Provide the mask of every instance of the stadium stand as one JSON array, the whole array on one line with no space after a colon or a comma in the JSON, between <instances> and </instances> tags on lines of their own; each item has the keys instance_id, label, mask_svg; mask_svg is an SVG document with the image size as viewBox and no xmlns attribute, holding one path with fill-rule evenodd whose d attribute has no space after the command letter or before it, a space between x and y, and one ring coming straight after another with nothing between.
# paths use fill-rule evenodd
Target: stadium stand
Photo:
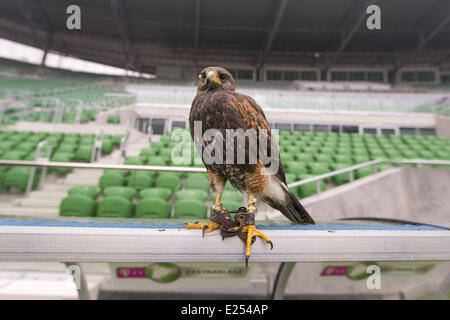
<instances>
[{"instance_id":1,"label":"stadium stand","mask_svg":"<svg viewBox=\"0 0 450 320\"><path fill-rule=\"evenodd\" d=\"M248 7L235 0L225 2L172 0L156 2L117 1L103 2L81 1L83 32L67 30L65 4L51 0L37 6L22 0L17 6L0 0L0 37L32 46L44 55L37 65L0 58L0 160L13 161L35 160L37 144L45 140L52 144L51 162L70 163L72 167L48 167L47 179L38 179L47 169L6 163L0 167L0 256L7 261L70 261L103 262L82 264L90 282L97 272L105 276L101 285L107 294L125 289L127 299L142 290L154 298L230 297L247 300L268 298L280 262L297 261L307 262L294 269L286 291L293 298L408 298L412 296L448 298L448 227L448 190L450 153L449 56L449 2L444 0L409 0L406 7L395 1L258 1ZM215 196L204 173L116 169L122 165L203 168L191 144L184 142L191 151L189 162L181 165L173 158L175 127L187 128L190 103L194 97L197 73L210 64L224 66L235 78L237 91L250 95L262 106L272 129L280 129L278 144L290 188L318 223L313 226L288 225L283 215L258 201L258 226L274 240L274 251L255 243L249 270L241 264L242 252L228 242L214 235L203 240L197 231L181 230L183 222L208 219ZM115 77L47 68L51 55L60 55L60 60L78 58L126 69L126 77ZM3 261L0 267L0 298L8 297L11 284L25 292L31 282L23 270L12 275ZM383 290L367 290L361 275L369 262L373 261L383 269ZM225 208L234 209L247 205L245 196L226 183L222 201ZM382 30L368 30L365 22L369 3L382 7ZM53 266L33 262L40 276L47 279ZM119 278L135 267L144 272L145 279ZM414 268L414 275L393 286L397 274ZM35 287L39 299L53 288L46 282ZM354 217L388 219L344 222L334 220ZM100 154L95 133L104 130ZM176 283L163 283L174 278L174 271L182 275ZM294 266L292 262L280 264L285 271ZM342 277L327 276L347 268ZM200 264L183 264L187 256ZM34 170L33 191L27 190ZM48 146L42 147L40 156L45 158ZM398 161L370 163L384 158ZM107 266L107 259L120 262ZM175 263L160 263L164 258ZM89 283L92 292L98 288ZM156 79L143 79L149 74Z\"/></svg>"},{"instance_id":2,"label":"stadium stand","mask_svg":"<svg viewBox=\"0 0 450 320\"><path fill-rule=\"evenodd\" d=\"M295 132L281 131L279 147L286 171L287 182L291 183L380 158L399 159L419 159L450 160L450 139L433 136L408 136L361 134L342 134L315 132ZM99 180L98 186L104 197L119 196L132 203L131 207L127 206L120 216L125 217L170 217L179 218L194 217L198 219L206 217L205 208L209 208L215 197L211 192L206 174L197 173L163 172L131 172L116 170L105 170ZM187 133L184 129L175 128L147 147L141 149L138 156L127 157L123 163L133 165L171 165L169 156L175 145L170 136L177 130ZM243 196L227 183L223 196L223 206L233 211L243 204ZM349 182L350 178L348 173L344 173L320 183L320 190L324 191L334 186ZM312 182L295 188L294 192L298 197L305 198L317 193L316 184ZM375 174L373 168L367 167L355 170L355 180ZM396 166L392 164L384 163L377 166L378 171L383 171ZM187 166L195 166L193 159ZM194 215L195 210L191 208L197 208L199 213ZM88 187L78 186L82 189ZM439 165L427 165L433 167ZM410 166L405 164L400 166Z\"/></svg>"}]
</instances>

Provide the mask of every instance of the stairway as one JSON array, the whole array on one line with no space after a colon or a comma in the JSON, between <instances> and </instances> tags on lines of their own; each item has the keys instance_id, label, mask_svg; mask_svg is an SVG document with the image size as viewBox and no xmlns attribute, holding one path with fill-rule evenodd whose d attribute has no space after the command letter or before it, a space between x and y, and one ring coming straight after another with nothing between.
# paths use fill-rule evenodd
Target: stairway
<instances>
[{"instance_id":1,"label":"stairway","mask_svg":"<svg viewBox=\"0 0 450 320\"><path fill-rule=\"evenodd\" d=\"M76 169L62 178L52 175L48 175L43 187L39 190L33 190L27 198L22 195L3 195L0 199L0 216L15 216L39 218L57 218L59 215L59 206L62 199L67 196L67 190L73 186L80 185L98 185L99 179L103 173L103 169ZM127 150L127 156L137 156L142 148L149 146L148 136L141 135L133 135L129 142ZM95 163L108 164L119 164L120 156L120 150L116 149L109 155L103 156Z\"/></svg>"}]
</instances>

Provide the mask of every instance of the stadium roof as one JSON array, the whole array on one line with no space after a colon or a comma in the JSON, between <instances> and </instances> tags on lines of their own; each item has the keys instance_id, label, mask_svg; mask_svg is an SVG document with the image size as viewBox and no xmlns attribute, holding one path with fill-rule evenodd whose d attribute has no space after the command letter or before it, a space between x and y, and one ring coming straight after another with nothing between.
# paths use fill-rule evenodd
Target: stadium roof
<instances>
[{"instance_id":1,"label":"stadium roof","mask_svg":"<svg viewBox=\"0 0 450 320\"><path fill-rule=\"evenodd\" d=\"M154 73L157 66L200 66L213 64L250 66L277 65L319 67L325 70L334 66L388 66L395 69L407 64L425 64L450 70L450 0L301 0L229 0L225 1L205 0L166 0L162 1L116 0L34 0L0 0L0 37L87 60L147 73ZM365 22L368 16L366 9L369 4L377 4L381 9L381 30L368 30ZM77 4L81 9L81 30L68 30L66 26L67 6Z\"/></svg>"}]
</instances>

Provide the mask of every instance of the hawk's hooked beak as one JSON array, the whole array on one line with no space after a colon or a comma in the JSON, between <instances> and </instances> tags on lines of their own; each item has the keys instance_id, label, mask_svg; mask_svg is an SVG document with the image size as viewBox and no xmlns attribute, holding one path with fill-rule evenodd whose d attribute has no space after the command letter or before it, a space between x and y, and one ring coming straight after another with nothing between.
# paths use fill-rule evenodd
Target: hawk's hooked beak
<instances>
[{"instance_id":1,"label":"hawk's hooked beak","mask_svg":"<svg viewBox=\"0 0 450 320\"><path fill-rule=\"evenodd\" d=\"M222 84L217 78L217 74L215 72L211 71L210 70L207 74L206 80L207 86L210 86L211 82L213 84L223 85Z\"/></svg>"}]
</instances>

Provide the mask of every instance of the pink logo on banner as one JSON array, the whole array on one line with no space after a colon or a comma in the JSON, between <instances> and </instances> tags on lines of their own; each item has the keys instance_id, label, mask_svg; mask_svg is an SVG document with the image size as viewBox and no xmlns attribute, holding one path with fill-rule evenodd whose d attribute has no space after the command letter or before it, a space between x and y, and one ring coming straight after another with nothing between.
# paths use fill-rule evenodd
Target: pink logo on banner
<instances>
[{"instance_id":1,"label":"pink logo on banner","mask_svg":"<svg viewBox=\"0 0 450 320\"><path fill-rule=\"evenodd\" d=\"M345 276L349 267L350 266L328 266L322 271L321 276Z\"/></svg>"},{"instance_id":2,"label":"pink logo on banner","mask_svg":"<svg viewBox=\"0 0 450 320\"><path fill-rule=\"evenodd\" d=\"M121 267L116 269L116 274L118 278L146 278L146 268L144 267L137 268L127 267Z\"/></svg>"}]
</instances>

